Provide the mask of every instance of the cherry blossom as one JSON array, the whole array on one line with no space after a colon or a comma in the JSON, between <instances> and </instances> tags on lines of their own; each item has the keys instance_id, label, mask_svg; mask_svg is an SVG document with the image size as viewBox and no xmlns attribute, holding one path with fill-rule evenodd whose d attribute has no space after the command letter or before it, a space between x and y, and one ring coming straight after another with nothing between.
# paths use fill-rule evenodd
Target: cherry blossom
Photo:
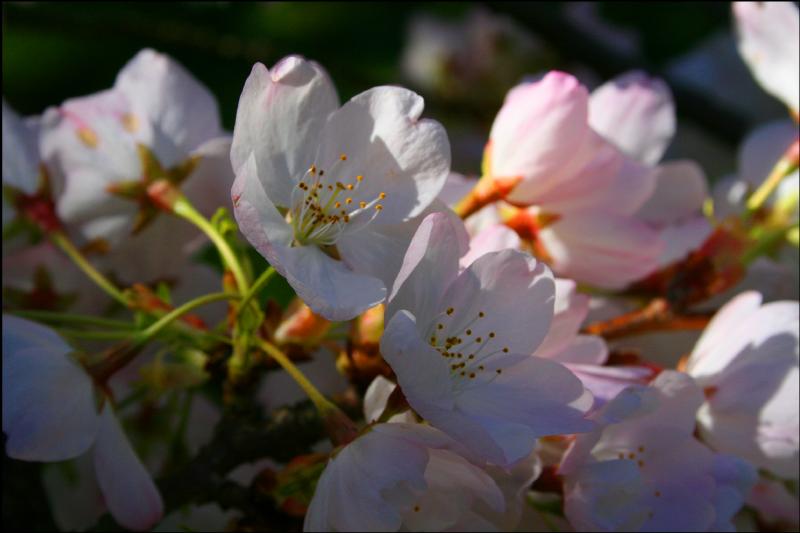
<instances>
[{"instance_id":1,"label":"cherry blossom","mask_svg":"<svg viewBox=\"0 0 800 533\"><path fill-rule=\"evenodd\" d=\"M175 184L185 184L185 191L205 213L217 207L232 179L232 174L226 158L231 143L221 128L214 96L182 67L166 55L145 48L119 72L113 88L84 97L69 99L61 105L47 110L42 119L41 147L44 160L64 188L57 201L58 214L65 223L78 228L87 239L102 239L114 248L145 228L157 214L156 208L146 202L147 188L154 180L165 179ZM178 234L172 244L173 250L186 242L195 231L176 221L169 231L156 232L163 238ZM207 200L211 191L217 192L210 210Z\"/></svg>"},{"instance_id":2,"label":"cherry blossom","mask_svg":"<svg viewBox=\"0 0 800 533\"><path fill-rule=\"evenodd\" d=\"M488 529L504 531L513 530L520 522L524 510L527 506L526 499L527 493L532 481L538 477L541 471L541 463L536 452L534 452L508 469L490 465L483 465L484 471L490 475L503 493L505 501L505 508L502 513L494 512L483 506L480 513L481 517L489 521L495 527L488 527L484 521L480 522L481 526ZM364 396L364 413L366 421L376 423L386 407L389 398L398 386L382 376L377 376L368 388ZM413 423L417 420L410 409L396 414L387 419L389 423ZM459 527L476 527L462 523Z\"/></svg>"},{"instance_id":3,"label":"cherry blossom","mask_svg":"<svg viewBox=\"0 0 800 533\"><path fill-rule=\"evenodd\" d=\"M798 475L800 417L798 410L798 302L781 301L761 305L762 296L755 292L747 292L736 297L720 310L706 329L689 357L686 368L707 394L698 416L702 437L717 450L739 456L777 476L796 479Z\"/></svg>"},{"instance_id":4,"label":"cherry blossom","mask_svg":"<svg viewBox=\"0 0 800 533\"><path fill-rule=\"evenodd\" d=\"M582 416L592 403L591 396L571 373L559 364L530 355L546 336L552 317L554 284L549 269L526 254L513 250L485 254L459 274L459 259L466 251L468 237L462 225L442 214L431 214L422 222L411 243L387 304L386 316L390 318L381 341L381 353L392 368L411 407L425 419L492 463L509 466L532 452L537 436L585 431L592 427Z\"/></svg>"},{"instance_id":5,"label":"cherry blossom","mask_svg":"<svg viewBox=\"0 0 800 533\"><path fill-rule=\"evenodd\" d=\"M130 529L148 530L161 519L163 504L158 490L132 448L104 392L95 387L89 374L71 357L72 349L52 330L30 321L3 314L3 430L7 437L6 452L12 458L29 461L60 461L91 453L99 486L110 511L120 524Z\"/></svg>"},{"instance_id":6,"label":"cherry blossom","mask_svg":"<svg viewBox=\"0 0 800 533\"><path fill-rule=\"evenodd\" d=\"M741 506L756 477L754 469L739 458L714 453L693 437L694 416L702 401L702 393L690 377L675 371L663 371L649 387L633 387L626 389L594 416L599 428L592 433L579 436L564 458L560 470L565 482L565 513L572 526L579 530L592 531L626 530L637 531L734 531L731 519Z\"/></svg>"},{"instance_id":7,"label":"cherry blossom","mask_svg":"<svg viewBox=\"0 0 800 533\"><path fill-rule=\"evenodd\" d=\"M524 208L525 225L531 228L543 255L557 274L607 288L620 288L652 271L663 246L655 231L633 216L651 195L655 185L651 169L629 157L595 131L589 121L589 93L573 76L560 72L550 72L539 81L520 84L510 91L493 125L485 155L486 172L497 182L515 184L504 198L509 202Z\"/></svg>"},{"instance_id":8,"label":"cherry blossom","mask_svg":"<svg viewBox=\"0 0 800 533\"><path fill-rule=\"evenodd\" d=\"M737 33L739 51L758 83L768 92L779 99L797 114L800 107L800 35L800 17L797 6L793 3L771 2L733 2L732 6Z\"/></svg>"},{"instance_id":9,"label":"cherry blossom","mask_svg":"<svg viewBox=\"0 0 800 533\"><path fill-rule=\"evenodd\" d=\"M536 459L523 461L510 470L488 466L468 453L464 447L437 429L425 425L398 422L372 426L366 433L334 454L320 478L303 526L306 531L417 531L466 530L500 531L514 528L521 515L522 494L539 473Z\"/></svg>"},{"instance_id":10,"label":"cherry blossom","mask_svg":"<svg viewBox=\"0 0 800 533\"><path fill-rule=\"evenodd\" d=\"M340 108L334 87L321 66L294 55L283 59L270 72L261 63L255 65L240 97L231 158L237 177L232 192L236 218L247 239L289 282L298 294L315 312L331 320L346 320L384 300L389 279L382 258L385 244L392 243L393 227L422 213L432 203L448 175L450 160L449 145L443 127L434 121L419 118L423 108L422 97L400 87L377 87L357 95Z\"/></svg>"},{"instance_id":11,"label":"cherry blossom","mask_svg":"<svg viewBox=\"0 0 800 533\"><path fill-rule=\"evenodd\" d=\"M396 531L403 527L410 530L439 530L455 526L464 518L477 519L476 514L469 511L479 500L500 513L504 508L503 494L488 475L461 455L463 447L435 428L414 424L393 423L378 425L345 447L330 461L319 481L305 520L304 529L310 531L353 531L357 530Z\"/></svg>"}]
</instances>

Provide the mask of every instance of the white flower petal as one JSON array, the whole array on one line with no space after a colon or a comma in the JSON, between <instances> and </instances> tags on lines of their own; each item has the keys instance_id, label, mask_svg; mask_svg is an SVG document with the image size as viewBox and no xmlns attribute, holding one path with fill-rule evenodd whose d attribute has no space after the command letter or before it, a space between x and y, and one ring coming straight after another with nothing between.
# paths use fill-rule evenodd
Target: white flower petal
<instances>
[{"instance_id":1,"label":"white flower petal","mask_svg":"<svg viewBox=\"0 0 800 533\"><path fill-rule=\"evenodd\" d=\"M435 405L443 409L451 409L453 404L450 388L450 374L448 362L421 338L415 317L406 311L398 311L387 324L380 343L382 355L394 371L408 401L418 411L427 411L426 405Z\"/></svg>"},{"instance_id":2,"label":"white flower petal","mask_svg":"<svg viewBox=\"0 0 800 533\"><path fill-rule=\"evenodd\" d=\"M474 323L472 336L459 334L468 342L480 343L486 339L485 350L490 351L504 347L515 353L531 354L541 343L549 330L553 315L553 304L555 297L555 286L551 272L542 262L538 262L528 254L513 249L483 255L462 272L450 286L443 297L442 307L451 307L455 310L448 320L448 332L455 332L465 329L469 323Z\"/></svg>"},{"instance_id":3,"label":"white flower petal","mask_svg":"<svg viewBox=\"0 0 800 533\"><path fill-rule=\"evenodd\" d=\"M3 184L13 187L27 194L33 194L38 187L39 164L40 160L38 146L38 129L25 121L2 99L2 138L4 146L2 157L2 178Z\"/></svg>"},{"instance_id":4,"label":"white flower petal","mask_svg":"<svg viewBox=\"0 0 800 533\"><path fill-rule=\"evenodd\" d=\"M698 250L711 234L714 228L707 218L702 215L697 215L683 221L666 226L659 232L659 238L665 246L658 260L659 269L684 259L692 252Z\"/></svg>"},{"instance_id":5,"label":"white flower petal","mask_svg":"<svg viewBox=\"0 0 800 533\"><path fill-rule=\"evenodd\" d=\"M440 309L442 303L441 298L448 286L457 275L459 258L466 252L468 245L468 236L461 221L444 213L434 213L426 217L419 226L406 252L403 263L391 289L386 312L386 317L391 317L399 310L411 310L419 324L426 327Z\"/></svg>"},{"instance_id":6,"label":"white flower petal","mask_svg":"<svg viewBox=\"0 0 800 533\"><path fill-rule=\"evenodd\" d=\"M698 164L690 160L672 161L659 165L655 170L655 189L649 199L637 212L637 217L654 224L667 224L683 219L700 212L708 193L708 188L704 172Z\"/></svg>"},{"instance_id":7,"label":"white flower petal","mask_svg":"<svg viewBox=\"0 0 800 533\"><path fill-rule=\"evenodd\" d=\"M380 279L386 287L392 287L403 263L404 257L417 230L426 216L438 212L452 219L452 225L461 225L458 216L438 200L434 200L421 214L408 221L392 224L383 224L376 220L360 231L344 233L337 242L336 246L343 261L355 272Z\"/></svg>"},{"instance_id":8,"label":"white flower petal","mask_svg":"<svg viewBox=\"0 0 800 533\"><path fill-rule=\"evenodd\" d=\"M470 241L470 247L468 253L461 258L460 262L461 268L466 268L481 256L491 252L497 252L508 249L521 249L521 240L516 232L504 225L500 224L494 224L483 229L473 236Z\"/></svg>"},{"instance_id":9,"label":"white flower petal","mask_svg":"<svg viewBox=\"0 0 800 533\"><path fill-rule=\"evenodd\" d=\"M544 228L539 235L543 245L552 259L552 267L557 274L600 287L614 289L621 288L653 271L662 252L663 244L654 230L634 218L605 212L590 211L568 215Z\"/></svg>"},{"instance_id":10,"label":"white flower petal","mask_svg":"<svg viewBox=\"0 0 800 533\"><path fill-rule=\"evenodd\" d=\"M735 17L739 51L756 79L765 90L778 98L797 113L800 106L798 102L800 98L800 27L800 17L797 6L792 3L770 2L734 2L732 6Z\"/></svg>"},{"instance_id":11,"label":"white flower petal","mask_svg":"<svg viewBox=\"0 0 800 533\"><path fill-rule=\"evenodd\" d=\"M401 514L405 509L412 506L415 494L426 490L425 470L429 460L429 448L451 449L459 446L443 434L432 428L416 424L378 424L370 431L343 448L329 463L319 480L305 519L304 531L398 531L403 521Z\"/></svg>"},{"instance_id":12,"label":"white flower petal","mask_svg":"<svg viewBox=\"0 0 800 533\"><path fill-rule=\"evenodd\" d=\"M660 160L675 133L676 121L674 103L668 86L660 78L652 78L640 71L631 71L616 77L593 91L589 100L589 124L598 132L628 155L648 165L654 165Z\"/></svg>"},{"instance_id":13,"label":"white flower petal","mask_svg":"<svg viewBox=\"0 0 800 533\"><path fill-rule=\"evenodd\" d=\"M740 146L737 156L738 177L746 182L755 190L769 175L775 165L800 134L797 124L791 120L778 120L761 125L750 132Z\"/></svg>"},{"instance_id":14,"label":"white flower petal","mask_svg":"<svg viewBox=\"0 0 800 533\"><path fill-rule=\"evenodd\" d=\"M595 407L599 407L616 397L625 389L634 385L645 385L652 379L654 371L648 367L630 366L599 366L596 362L591 364L573 363L559 358L575 375L592 394L595 399ZM563 358L577 359L584 356L583 354L577 355L568 352ZM596 337L587 337L589 339L600 340Z\"/></svg>"},{"instance_id":15,"label":"white flower petal","mask_svg":"<svg viewBox=\"0 0 800 533\"><path fill-rule=\"evenodd\" d=\"M579 329L589 310L589 296L577 293L575 281L560 278L555 278L555 295L554 316L549 330L545 339L536 350L536 356L550 358L555 358L567 346L572 343Z\"/></svg>"},{"instance_id":16,"label":"white flower petal","mask_svg":"<svg viewBox=\"0 0 800 533\"><path fill-rule=\"evenodd\" d=\"M224 136L209 139L192 152L191 156L200 157L198 164L189 177L181 186L183 192L200 212L208 217L212 217L219 207L231 208L230 197L229 193L235 178L230 161L231 136Z\"/></svg>"},{"instance_id":17,"label":"white flower petal","mask_svg":"<svg viewBox=\"0 0 800 533\"><path fill-rule=\"evenodd\" d=\"M129 529L142 531L151 529L163 516L163 502L160 494L151 477L132 448L111 407L107 405L102 414L102 419L94 448L94 458L96 475L107 506L118 523Z\"/></svg>"},{"instance_id":18,"label":"white flower petal","mask_svg":"<svg viewBox=\"0 0 800 533\"><path fill-rule=\"evenodd\" d=\"M98 417L94 389L91 379L81 367L67 355L73 350L50 329L35 323L3 314L3 431L7 434L6 452L10 457L31 461L58 461L76 457L88 449L94 441L98 426Z\"/></svg>"},{"instance_id":19,"label":"white flower petal","mask_svg":"<svg viewBox=\"0 0 800 533\"><path fill-rule=\"evenodd\" d=\"M386 296L386 289L379 279L350 271L343 262L332 259L315 246L287 247L278 245L274 248L276 261L271 264L282 273L300 298L316 313L332 321L350 320L362 312L383 302Z\"/></svg>"},{"instance_id":20,"label":"white flower petal","mask_svg":"<svg viewBox=\"0 0 800 533\"><path fill-rule=\"evenodd\" d=\"M441 191L450 169L450 149L447 135L441 124L429 119L420 119L424 104L422 98L414 92L398 87L385 86L371 89L355 96L338 110L331 114L321 133L321 141L315 160L317 167L325 170L331 180L351 182L359 175L364 176L352 198L369 202L384 192L387 198L381 202L383 209L377 216L381 223L399 222L420 214ZM346 155L346 161L339 160L342 154Z\"/></svg>"},{"instance_id":21,"label":"white flower petal","mask_svg":"<svg viewBox=\"0 0 800 533\"><path fill-rule=\"evenodd\" d=\"M579 364L586 365L601 365L606 361L608 354L608 348L605 342L601 337L586 335L576 335L569 343L560 350L548 357L561 363ZM541 357L538 351L534 355Z\"/></svg>"},{"instance_id":22,"label":"white flower petal","mask_svg":"<svg viewBox=\"0 0 800 533\"><path fill-rule=\"evenodd\" d=\"M536 203L538 198L547 191L554 190L592 160L599 146L596 141L598 136L592 132L588 124L588 92L573 76L553 70L537 82L520 84L509 92L502 107L494 121L490 135L490 174L497 178L513 178L519 176L525 178L509 195L510 200L525 205Z\"/></svg>"},{"instance_id":23,"label":"white flower petal","mask_svg":"<svg viewBox=\"0 0 800 533\"><path fill-rule=\"evenodd\" d=\"M289 56L278 62L270 72L261 62L255 64L244 86L238 106L231 153L231 163L236 173L251 155L255 154L259 178L272 201L280 207L289 207L292 188L303 176L313 162L314 151L319 139L321 129L327 118L338 106L338 97L333 85L324 69L316 63L297 56Z\"/></svg>"},{"instance_id":24,"label":"white flower petal","mask_svg":"<svg viewBox=\"0 0 800 533\"><path fill-rule=\"evenodd\" d=\"M222 133L216 100L211 92L178 63L168 56L150 49L144 49L126 64L116 77L115 88L128 98L134 116L141 115L140 121L148 121L156 131L157 136L164 136L184 156L204 142ZM161 155L161 164L170 165L179 161L165 161ZM158 153L159 143L152 143L152 148Z\"/></svg>"}]
</instances>

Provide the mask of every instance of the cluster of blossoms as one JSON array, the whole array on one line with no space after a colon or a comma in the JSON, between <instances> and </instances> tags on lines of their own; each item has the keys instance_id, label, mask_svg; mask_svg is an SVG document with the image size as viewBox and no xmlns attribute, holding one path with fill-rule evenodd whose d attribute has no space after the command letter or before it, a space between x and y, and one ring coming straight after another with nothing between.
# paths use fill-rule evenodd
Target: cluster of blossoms
<instances>
[{"instance_id":1,"label":"cluster of blossoms","mask_svg":"<svg viewBox=\"0 0 800 533\"><path fill-rule=\"evenodd\" d=\"M287 403L268 371L281 366L311 399L334 446L287 452L295 461L255 480L284 514L303 518L306 531L540 530L544 527L599 531L697 531L798 527L797 486L800 450L798 304L793 288L774 288L773 272L798 259L798 10L793 4L735 4L741 53L764 88L788 104L794 122L767 125L745 142L739 176L722 179L711 194L700 166L691 161L661 161L677 127L672 95L664 82L639 72L625 73L591 92L571 74L552 71L510 89L488 135L480 180L453 173L446 129L423 116L423 97L399 86L373 87L342 104L326 71L316 62L290 55L269 69L257 62L243 86L232 136L222 130L214 96L170 57L144 49L121 70L112 89L65 102L25 120L3 103L3 227L4 231L3 418L6 454L15 460L53 462L89 456L94 508L86 525L60 520L68 528L89 526L107 510L126 529L149 530L180 505L215 501L221 491L172 493L150 473L170 474L186 455L187 425L201 391L218 401L195 425L208 427L220 414L229 422L246 402ZM671 363L650 359L647 344L614 345L626 336L686 329L703 333L685 350L667 340ZM170 412L154 450L133 423L156 411ZM215 246L223 268L222 279L191 261L206 237ZM262 300L278 273L297 296L285 310ZM176 471L226 477L231 468ZM260 271L247 243L270 264ZM186 407L174 420L175 398L185 398Z\"/></svg>"}]
</instances>

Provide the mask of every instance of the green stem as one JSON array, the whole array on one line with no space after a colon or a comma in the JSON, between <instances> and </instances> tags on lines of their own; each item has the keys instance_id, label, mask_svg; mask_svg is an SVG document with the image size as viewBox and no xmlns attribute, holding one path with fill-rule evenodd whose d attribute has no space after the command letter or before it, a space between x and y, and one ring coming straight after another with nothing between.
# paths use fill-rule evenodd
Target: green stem
<instances>
[{"instance_id":1,"label":"green stem","mask_svg":"<svg viewBox=\"0 0 800 533\"><path fill-rule=\"evenodd\" d=\"M147 342L177 319L198 307L221 300L232 299L238 299L240 296L229 293L213 293L199 297L184 304L172 310L139 334L135 341L139 344L143 344Z\"/></svg>"},{"instance_id":2,"label":"green stem","mask_svg":"<svg viewBox=\"0 0 800 533\"><path fill-rule=\"evenodd\" d=\"M127 299L119 289L89 263L83 255L73 244L67 235L60 231L49 234L50 239L65 252L82 271L110 296L122 304L127 307L129 303Z\"/></svg>"},{"instance_id":3,"label":"green stem","mask_svg":"<svg viewBox=\"0 0 800 533\"><path fill-rule=\"evenodd\" d=\"M126 329L131 330L135 328L129 323L124 321L108 319L93 316L35 310L14 310L14 314L22 317L46 322L67 323L78 325L91 325L116 329Z\"/></svg>"},{"instance_id":4,"label":"green stem","mask_svg":"<svg viewBox=\"0 0 800 533\"><path fill-rule=\"evenodd\" d=\"M753 261L762 255L766 255L776 248L785 239L789 236L791 231L797 231L798 225L794 224L793 226L779 228L766 231L751 248L744 253L741 260L744 265L748 265Z\"/></svg>"},{"instance_id":5,"label":"green stem","mask_svg":"<svg viewBox=\"0 0 800 533\"><path fill-rule=\"evenodd\" d=\"M59 328L55 328L59 333L65 336L82 339L95 340L115 340L126 339L134 336L134 331L90 331L69 329Z\"/></svg>"},{"instance_id":6,"label":"green stem","mask_svg":"<svg viewBox=\"0 0 800 533\"><path fill-rule=\"evenodd\" d=\"M194 208L185 196L181 196L175 202L173 206L174 213L192 223L204 232L214 244L222 257L223 261L232 272L239 288L240 294L244 294L248 289L248 282L243 270L235 254L225 239L219 233L207 219Z\"/></svg>"},{"instance_id":7,"label":"green stem","mask_svg":"<svg viewBox=\"0 0 800 533\"><path fill-rule=\"evenodd\" d=\"M322 395L319 391L281 350L274 345L261 339L257 339L256 341L260 347L280 365L295 381L303 390L323 417L331 413L339 411L339 408Z\"/></svg>"},{"instance_id":8,"label":"green stem","mask_svg":"<svg viewBox=\"0 0 800 533\"><path fill-rule=\"evenodd\" d=\"M751 214L762 206L769 196L775 191L782 181L785 176L786 176L797 168L797 162L790 159L784 156L774 167L766 179L751 196L747 202L747 206L748 214Z\"/></svg>"},{"instance_id":9,"label":"green stem","mask_svg":"<svg viewBox=\"0 0 800 533\"><path fill-rule=\"evenodd\" d=\"M273 267L270 266L260 275L243 297L239 305L239 314L248 305L253 298L257 296L260 291L265 287L276 273Z\"/></svg>"}]
</instances>

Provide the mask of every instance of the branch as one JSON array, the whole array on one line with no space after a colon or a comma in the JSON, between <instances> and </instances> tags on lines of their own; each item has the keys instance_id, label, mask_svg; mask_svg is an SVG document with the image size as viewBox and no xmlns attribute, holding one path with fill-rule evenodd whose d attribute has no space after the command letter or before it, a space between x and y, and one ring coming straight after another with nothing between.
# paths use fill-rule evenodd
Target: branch
<instances>
[{"instance_id":1,"label":"branch","mask_svg":"<svg viewBox=\"0 0 800 533\"><path fill-rule=\"evenodd\" d=\"M595 322L586 326L583 332L588 334L602 336L606 341L647 332L683 330L701 330L705 328L713 315L702 313L689 313L679 314L674 311L667 300L663 298L655 298L644 308L627 313L606 321Z\"/></svg>"}]
</instances>

